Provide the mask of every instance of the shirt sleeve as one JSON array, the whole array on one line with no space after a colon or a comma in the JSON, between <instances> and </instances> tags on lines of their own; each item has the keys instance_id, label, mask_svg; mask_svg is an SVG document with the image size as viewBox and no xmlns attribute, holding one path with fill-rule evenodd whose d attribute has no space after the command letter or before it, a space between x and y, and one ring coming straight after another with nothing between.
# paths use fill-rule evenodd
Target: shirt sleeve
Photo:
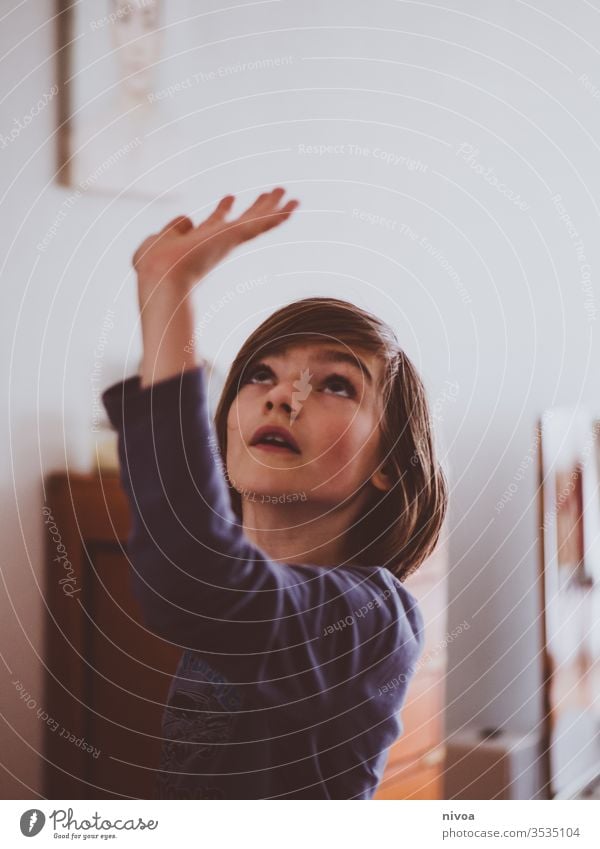
<instances>
[{"instance_id":1,"label":"shirt sleeve","mask_svg":"<svg viewBox=\"0 0 600 849\"><path fill-rule=\"evenodd\" d=\"M139 375L110 386L101 396L110 420L118 435L120 477L130 505L131 521L127 550L131 565L132 585L148 629L185 648L208 655L233 683L260 683L263 688L271 688L273 697L328 693L339 683L359 674L377 674L377 664L407 673L423 646L423 618L414 598L385 567L324 567L288 564L272 560L247 538L233 510L217 451L216 431L209 415L203 366L199 366L141 389Z\"/></svg>"}]
</instances>

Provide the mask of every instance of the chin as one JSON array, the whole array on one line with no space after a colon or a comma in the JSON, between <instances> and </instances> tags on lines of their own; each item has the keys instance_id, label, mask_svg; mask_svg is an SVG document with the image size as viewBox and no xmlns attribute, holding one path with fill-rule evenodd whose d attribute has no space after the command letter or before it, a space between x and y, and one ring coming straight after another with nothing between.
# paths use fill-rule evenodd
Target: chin
<instances>
[{"instance_id":1,"label":"chin","mask_svg":"<svg viewBox=\"0 0 600 849\"><path fill-rule=\"evenodd\" d=\"M292 488L297 485L294 481L292 475L283 477L281 476L272 477L268 475L261 475L258 477L252 478L251 481L245 488L250 489L257 493L262 495L282 493L288 491Z\"/></svg>"},{"instance_id":2,"label":"chin","mask_svg":"<svg viewBox=\"0 0 600 849\"><path fill-rule=\"evenodd\" d=\"M246 494L255 493L258 501L261 496L271 496L287 493L298 488L299 483L297 474L294 475L293 470L285 471L273 474L269 469L266 473L262 470L258 470L254 474L244 475L237 477L232 474L231 478L235 483L235 487L242 495L244 491Z\"/></svg>"}]
</instances>

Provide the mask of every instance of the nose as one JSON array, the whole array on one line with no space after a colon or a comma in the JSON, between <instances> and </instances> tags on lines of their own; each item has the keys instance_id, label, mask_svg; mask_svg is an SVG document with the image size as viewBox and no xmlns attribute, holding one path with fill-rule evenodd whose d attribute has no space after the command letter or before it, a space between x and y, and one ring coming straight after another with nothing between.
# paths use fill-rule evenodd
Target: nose
<instances>
[{"instance_id":1,"label":"nose","mask_svg":"<svg viewBox=\"0 0 600 849\"><path fill-rule=\"evenodd\" d=\"M280 407L288 415L292 413L292 392L289 384L282 381L271 388L266 397L265 402L267 410L271 411L275 407Z\"/></svg>"}]
</instances>

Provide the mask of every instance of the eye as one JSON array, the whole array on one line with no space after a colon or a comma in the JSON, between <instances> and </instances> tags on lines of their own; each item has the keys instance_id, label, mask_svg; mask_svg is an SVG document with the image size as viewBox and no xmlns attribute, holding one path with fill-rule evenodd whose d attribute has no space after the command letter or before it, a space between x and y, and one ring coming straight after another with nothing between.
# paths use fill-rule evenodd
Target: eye
<instances>
[{"instance_id":1,"label":"eye","mask_svg":"<svg viewBox=\"0 0 600 849\"><path fill-rule=\"evenodd\" d=\"M339 390L345 393L345 397L354 397L356 394L356 389L350 380L343 376L338 374L331 374L324 382L326 388L333 388L333 394L339 394Z\"/></svg>"},{"instance_id":2,"label":"eye","mask_svg":"<svg viewBox=\"0 0 600 849\"><path fill-rule=\"evenodd\" d=\"M273 372L270 367L263 363L259 363L250 368L242 382L242 385L249 383L261 383L267 378L273 378Z\"/></svg>"},{"instance_id":3,"label":"eye","mask_svg":"<svg viewBox=\"0 0 600 849\"><path fill-rule=\"evenodd\" d=\"M333 394L342 397L351 398L356 395L356 390L353 384L349 379L339 373L334 373L329 375L323 382L323 391L327 394ZM258 363L248 369L246 375L242 381L242 386L248 384L253 384L258 385L273 379L275 376L272 368L265 363Z\"/></svg>"}]
</instances>

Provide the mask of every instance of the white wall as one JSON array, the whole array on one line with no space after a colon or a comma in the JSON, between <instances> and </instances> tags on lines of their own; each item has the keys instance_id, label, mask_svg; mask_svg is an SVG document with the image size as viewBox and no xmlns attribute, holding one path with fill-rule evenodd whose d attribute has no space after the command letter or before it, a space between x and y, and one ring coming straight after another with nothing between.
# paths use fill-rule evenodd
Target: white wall
<instances>
[{"instance_id":1,"label":"white wall","mask_svg":"<svg viewBox=\"0 0 600 849\"><path fill-rule=\"evenodd\" d=\"M89 469L93 447L91 372L107 309L116 313L101 362L103 388L124 373L134 373L140 348L130 256L141 239L181 211L199 221L224 193L235 192L240 209L260 191L282 183L302 205L292 221L238 253L198 289L199 313L239 281L268 274L268 283L234 299L208 323L204 350L224 367L248 332L276 307L296 297L320 293L347 298L386 317L425 377L438 418L452 476L449 628L466 619L472 626L450 645L451 674L448 679L448 729L466 723L505 723L514 730L529 730L540 717L535 463L501 512L494 508L532 450L536 417L548 405L598 401L598 342L593 346L600 296L596 282L600 135L600 54L594 45L599 13L589 4L494 2L288 2L284 0L206 16L170 33L171 45L192 44L181 65L193 74L238 61L290 55L294 61L278 68L229 74L169 99L169 108L203 110L176 126L181 145L195 145L185 160L190 171L184 200L152 202L87 193L71 207L44 253L35 248L63 207L70 190L55 185L56 100L0 151L2 204L2 368L7 413L1 423L4 446L1 526L0 709L2 713L0 791L4 797L28 797L40 792L42 723L22 705L11 682L19 678L42 703L41 633L43 557L41 477L53 469ZM56 81L54 6L49 0L3 1L0 33L2 104L0 128L3 138ZM558 193L582 241L580 257L552 198ZM299 152L299 145L346 145L322 156ZM376 151L423 163L415 169L381 159ZM489 181L495 177L526 206L524 210ZM389 220L389 226L355 217L353 209ZM593 290L583 290L584 262L591 266Z\"/></svg>"}]
</instances>

